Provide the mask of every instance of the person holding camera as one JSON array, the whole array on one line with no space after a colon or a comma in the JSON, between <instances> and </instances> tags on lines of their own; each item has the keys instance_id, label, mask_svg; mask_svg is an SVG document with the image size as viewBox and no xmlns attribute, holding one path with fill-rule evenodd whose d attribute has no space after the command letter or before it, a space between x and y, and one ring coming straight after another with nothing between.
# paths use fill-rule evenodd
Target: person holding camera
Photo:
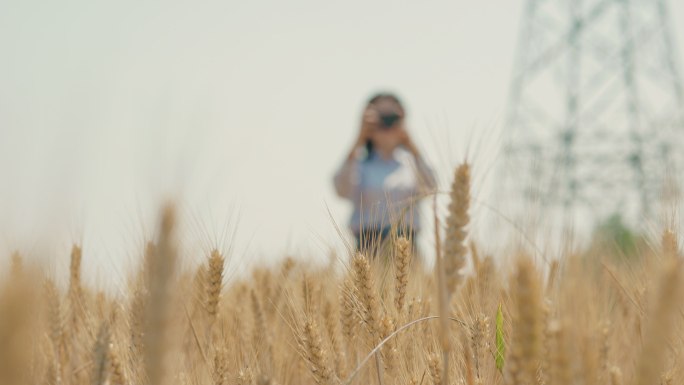
<instances>
[{"instance_id":1,"label":"person holding camera","mask_svg":"<svg viewBox=\"0 0 684 385\"><path fill-rule=\"evenodd\" d=\"M364 112L359 135L343 164L334 177L334 184L338 195L353 202L354 208L350 221L350 227L356 239L357 250L372 251L381 245L394 230L414 241L420 227L420 219L418 214L417 201L435 188L436 182L432 170L427 166L411 138L405 125L404 109L398 98L392 94L382 93L371 98Z\"/></svg>"}]
</instances>

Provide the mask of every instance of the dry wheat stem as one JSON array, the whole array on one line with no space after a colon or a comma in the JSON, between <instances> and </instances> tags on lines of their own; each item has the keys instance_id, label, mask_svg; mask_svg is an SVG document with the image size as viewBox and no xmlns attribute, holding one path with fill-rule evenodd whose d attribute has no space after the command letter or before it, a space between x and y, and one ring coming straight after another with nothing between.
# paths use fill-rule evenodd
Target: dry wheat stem
<instances>
[{"instance_id":1,"label":"dry wheat stem","mask_svg":"<svg viewBox=\"0 0 684 385\"><path fill-rule=\"evenodd\" d=\"M173 231L175 224L175 211L173 206L169 205L162 211L159 240L156 252L153 256L152 269L150 276L150 306L148 307L144 346L147 377L151 385L161 385L165 383L166 367L167 331L169 327L169 318L170 290L171 280L174 272L177 254L173 242Z\"/></svg>"},{"instance_id":2,"label":"dry wheat stem","mask_svg":"<svg viewBox=\"0 0 684 385\"><path fill-rule=\"evenodd\" d=\"M439 221L437 215L437 196L435 191L433 204L435 227L435 238L436 258L435 273L437 281L437 295L439 307L440 323L440 331L439 338L442 350L443 360L443 374L445 382L449 384L449 352L451 348L451 343L449 335L449 325L447 320L449 301L449 293L446 283L447 279L444 267L444 258L440 249L439 226Z\"/></svg>"}]
</instances>

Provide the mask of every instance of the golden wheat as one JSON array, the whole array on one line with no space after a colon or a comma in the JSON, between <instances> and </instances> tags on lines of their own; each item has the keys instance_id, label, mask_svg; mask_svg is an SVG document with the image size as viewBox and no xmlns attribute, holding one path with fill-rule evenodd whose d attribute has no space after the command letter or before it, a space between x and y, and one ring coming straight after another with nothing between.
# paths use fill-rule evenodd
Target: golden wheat
<instances>
[{"instance_id":1,"label":"golden wheat","mask_svg":"<svg viewBox=\"0 0 684 385\"><path fill-rule=\"evenodd\" d=\"M78 245L71 249L68 277L59 277L47 268L37 269L20 253L11 254L12 267L0 281L0 384L121 385L166 384L335 384L447 384L509 385L602 384L684 384L684 316L682 312L682 262L675 231L665 230L660 240L645 241L633 259L589 247L580 253L563 255L547 267L516 253L485 254L487 239L469 244L473 259L473 272L465 275L465 227L467 220L466 166L461 166L456 208L447 226L460 226L445 242L444 260L452 287L442 321L435 313L439 276L412 260L412 242L393 233L395 248L373 258L355 252L334 258L325 266L308 265L290 257L279 266L259 267L247 274L229 279L224 258L216 249L211 252L198 267L185 262L194 258L177 244L175 209L164 208L156 237L137 250L143 263L125 279L125 287L113 294L87 284L89 280L81 266L92 256Z\"/></svg>"}]
</instances>

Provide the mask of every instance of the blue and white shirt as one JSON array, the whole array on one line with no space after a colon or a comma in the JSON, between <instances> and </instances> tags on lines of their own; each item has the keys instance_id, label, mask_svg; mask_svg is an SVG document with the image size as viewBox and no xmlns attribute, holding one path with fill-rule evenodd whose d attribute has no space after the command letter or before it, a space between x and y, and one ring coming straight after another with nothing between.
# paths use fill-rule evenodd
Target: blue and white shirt
<instances>
[{"instance_id":1,"label":"blue and white shirt","mask_svg":"<svg viewBox=\"0 0 684 385\"><path fill-rule=\"evenodd\" d=\"M364 160L348 159L333 177L336 190L339 196L349 199L353 202L354 208L350 221L351 230L357 235L361 228L375 228L380 229L391 226L399 220L408 225L410 229L417 231L421 228L417 205L420 198L431 191L436 185L435 178L433 172L420 158L416 159L408 150L400 147L394 150L390 159L384 159L375 152L371 152L369 157Z\"/></svg>"}]
</instances>

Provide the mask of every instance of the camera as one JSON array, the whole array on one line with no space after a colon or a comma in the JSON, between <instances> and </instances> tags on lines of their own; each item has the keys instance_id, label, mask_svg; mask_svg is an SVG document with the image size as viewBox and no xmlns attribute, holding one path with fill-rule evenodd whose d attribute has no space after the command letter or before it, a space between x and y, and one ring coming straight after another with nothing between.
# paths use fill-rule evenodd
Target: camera
<instances>
[{"instance_id":1,"label":"camera","mask_svg":"<svg viewBox=\"0 0 684 385\"><path fill-rule=\"evenodd\" d=\"M381 115L380 118L380 125L379 123L380 128L385 129L391 128L401 117L397 114L389 114L385 115Z\"/></svg>"}]
</instances>

